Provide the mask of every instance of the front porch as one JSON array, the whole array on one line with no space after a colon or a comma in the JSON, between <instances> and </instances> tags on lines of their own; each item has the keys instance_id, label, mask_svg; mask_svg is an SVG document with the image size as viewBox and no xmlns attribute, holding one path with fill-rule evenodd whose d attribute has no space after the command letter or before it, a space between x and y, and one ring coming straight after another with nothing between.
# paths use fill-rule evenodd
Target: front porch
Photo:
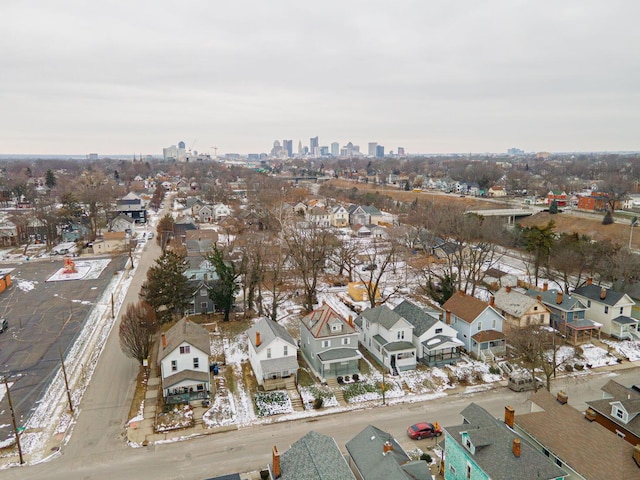
<instances>
[{"instance_id":1,"label":"front porch","mask_svg":"<svg viewBox=\"0 0 640 480\"><path fill-rule=\"evenodd\" d=\"M472 338L470 355L474 358L483 361L494 361L496 356L502 357L502 356L506 355L506 337L504 333L493 330L487 330L485 331L479 332L471 337Z\"/></svg>"},{"instance_id":2,"label":"front porch","mask_svg":"<svg viewBox=\"0 0 640 480\"><path fill-rule=\"evenodd\" d=\"M574 346L592 342L593 338L596 337L599 341L602 325L589 319L574 319L570 321L554 321L552 326L562 334L567 342L568 343Z\"/></svg>"},{"instance_id":3,"label":"front porch","mask_svg":"<svg viewBox=\"0 0 640 480\"><path fill-rule=\"evenodd\" d=\"M293 376L293 381L297 382L297 371L299 367L297 359L294 355L280 358L264 360L260 362L263 375L260 383L265 390L273 390L283 388L286 384L286 379Z\"/></svg>"},{"instance_id":4,"label":"front porch","mask_svg":"<svg viewBox=\"0 0 640 480\"><path fill-rule=\"evenodd\" d=\"M624 316L620 316L612 320L611 327L611 336L612 336L621 340L626 340L628 339L633 340L637 339L638 326L639 322L638 320L630 317Z\"/></svg>"},{"instance_id":5,"label":"front porch","mask_svg":"<svg viewBox=\"0 0 640 480\"><path fill-rule=\"evenodd\" d=\"M328 378L335 378L339 376L351 375L360 373L358 365L361 357L360 353L357 349L343 348L337 348L325 351L317 355L321 368L320 376L324 381Z\"/></svg>"},{"instance_id":6,"label":"front porch","mask_svg":"<svg viewBox=\"0 0 640 480\"><path fill-rule=\"evenodd\" d=\"M440 366L456 363L461 357L461 350L463 343L455 337L449 337L438 335L422 343L423 355L419 360L424 364L431 367Z\"/></svg>"}]
</instances>

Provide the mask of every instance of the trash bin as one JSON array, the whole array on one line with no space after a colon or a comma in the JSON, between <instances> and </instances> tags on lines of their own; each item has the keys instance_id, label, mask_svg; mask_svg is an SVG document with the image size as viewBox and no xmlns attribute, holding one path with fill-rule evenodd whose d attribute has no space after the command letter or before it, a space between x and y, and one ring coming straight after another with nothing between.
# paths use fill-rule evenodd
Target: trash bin
<instances>
[{"instance_id":1,"label":"trash bin","mask_svg":"<svg viewBox=\"0 0 640 480\"><path fill-rule=\"evenodd\" d=\"M213 366L213 371L214 375L218 375L219 371L219 367L217 363L216 362Z\"/></svg>"}]
</instances>

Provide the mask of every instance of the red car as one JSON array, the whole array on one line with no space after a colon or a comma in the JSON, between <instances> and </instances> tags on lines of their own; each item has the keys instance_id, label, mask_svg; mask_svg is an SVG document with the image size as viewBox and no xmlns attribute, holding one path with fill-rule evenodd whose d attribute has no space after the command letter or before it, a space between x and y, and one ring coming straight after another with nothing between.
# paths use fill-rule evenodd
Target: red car
<instances>
[{"instance_id":1,"label":"red car","mask_svg":"<svg viewBox=\"0 0 640 480\"><path fill-rule=\"evenodd\" d=\"M428 423L418 423L411 426L407 429L408 436L412 439L416 440L420 440L424 438L437 437L442 436L442 430L437 422L432 423Z\"/></svg>"}]
</instances>

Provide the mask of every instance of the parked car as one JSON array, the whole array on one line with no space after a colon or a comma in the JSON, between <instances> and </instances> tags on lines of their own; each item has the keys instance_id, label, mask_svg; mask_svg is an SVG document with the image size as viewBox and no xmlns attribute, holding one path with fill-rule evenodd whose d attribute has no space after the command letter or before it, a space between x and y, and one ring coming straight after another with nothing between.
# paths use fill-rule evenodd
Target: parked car
<instances>
[{"instance_id":1,"label":"parked car","mask_svg":"<svg viewBox=\"0 0 640 480\"><path fill-rule=\"evenodd\" d=\"M1 320L0 318L0 333L4 333L3 332L8 329L8 321L6 318L2 318Z\"/></svg>"},{"instance_id":2,"label":"parked car","mask_svg":"<svg viewBox=\"0 0 640 480\"><path fill-rule=\"evenodd\" d=\"M377 264L373 263L368 265L367 265L361 269L364 271L373 271L377 269Z\"/></svg>"},{"instance_id":3,"label":"parked car","mask_svg":"<svg viewBox=\"0 0 640 480\"><path fill-rule=\"evenodd\" d=\"M424 422L412 425L408 428L407 433L410 438L416 440L420 440L424 438L438 437L442 435L442 430L439 424L436 422L430 423Z\"/></svg>"},{"instance_id":4,"label":"parked car","mask_svg":"<svg viewBox=\"0 0 640 480\"><path fill-rule=\"evenodd\" d=\"M542 388L545 384L538 378L532 379L530 375L526 374L517 375L512 373L509 378L508 383L508 387L512 390L518 392L532 390L536 389L536 383L538 388Z\"/></svg>"},{"instance_id":5,"label":"parked car","mask_svg":"<svg viewBox=\"0 0 640 480\"><path fill-rule=\"evenodd\" d=\"M153 232L149 232L151 233L148 233L147 237L149 238L147 239L152 239L154 237L154 233Z\"/></svg>"}]
</instances>

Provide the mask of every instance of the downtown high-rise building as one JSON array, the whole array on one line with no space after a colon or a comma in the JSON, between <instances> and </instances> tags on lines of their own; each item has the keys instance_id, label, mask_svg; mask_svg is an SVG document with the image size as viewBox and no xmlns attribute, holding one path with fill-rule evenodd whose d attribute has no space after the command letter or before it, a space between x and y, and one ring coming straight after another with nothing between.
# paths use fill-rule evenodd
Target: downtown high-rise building
<instances>
[{"instance_id":1,"label":"downtown high-rise building","mask_svg":"<svg viewBox=\"0 0 640 480\"><path fill-rule=\"evenodd\" d=\"M311 137L310 140L309 152L313 155L316 154L316 150L319 146L319 141L318 136L314 137Z\"/></svg>"},{"instance_id":2,"label":"downtown high-rise building","mask_svg":"<svg viewBox=\"0 0 640 480\"><path fill-rule=\"evenodd\" d=\"M376 157L377 155L377 146L378 146L377 142L369 142L368 145L368 156L372 157Z\"/></svg>"},{"instance_id":3,"label":"downtown high-rise building","mask_svg":"<svg viewBox=\"0 0 640 480\"><path fill-rule=\"evenodd\" d=\"M378 158L383 158L384 156L384 146L380 145L376 145L375 157Z\"/></svg>"},{"instance_id":4,"label":"downtown high-rise building","mask_svg":"<svg viewBox=\"0 0 640 480\"><path fill-rule=\"evenodd\" d=\"M340 150L340 146L338 142L335 142L331 143L331 156L335 157L339 156Z\"/></svg>"},{"instance_id":5,"label":"downtown high-rise building","mask_svg":"<svg viewBox=\"0 0 640 480\"><path fill-rule=\"evenodd\" d=\"M283 140L283 150L284 150L287 157L289 158L293 157L293 141L291 140L285 140L287 139Z\"/></svg>"}]
</instances>

